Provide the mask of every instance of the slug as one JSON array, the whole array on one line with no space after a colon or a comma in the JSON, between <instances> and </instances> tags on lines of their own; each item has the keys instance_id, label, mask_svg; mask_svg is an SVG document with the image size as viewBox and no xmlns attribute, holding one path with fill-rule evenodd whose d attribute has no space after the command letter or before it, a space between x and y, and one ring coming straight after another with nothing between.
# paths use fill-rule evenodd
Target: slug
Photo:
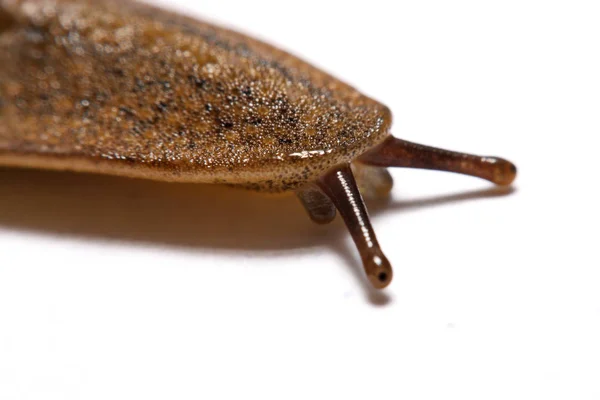
<instances>
[{"instance_id":1,"label":"slug","mask_svg":"<svg viewBox=\"0 0 600 400\"><path fill-rule=\"evenodd\" d=\"M167 181L225 184L266 192L295 192L312 220L318 223L330 223L339 211L361 255L367 277L375 288L384 288L392 281L392 268L376 240L361 193L383 196L391 190L392 180L385 167L422 168L449 171L480 177L500 185L509 185L516 178L516 166L504 159L463 154L415 144L391 136L391 111L385 106L296 57L245 35L139 2L119 0L0 0L0 165L18 167L88 172Z\"/></svg>"}]
</instances>

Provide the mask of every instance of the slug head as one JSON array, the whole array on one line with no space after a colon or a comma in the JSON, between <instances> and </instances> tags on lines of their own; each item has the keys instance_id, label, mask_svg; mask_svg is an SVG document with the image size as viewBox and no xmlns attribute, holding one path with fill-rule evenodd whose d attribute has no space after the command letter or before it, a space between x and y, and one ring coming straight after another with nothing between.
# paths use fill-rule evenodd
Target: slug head
<instances>
[{"instance_id":1,"label":"slug head","mask_svg":"<svg viewBox=\"0 0 600 400\"><path fill-rule=\"evenodd\" d=\"M334 219L336 207L347 227L361 257L366 276L374 288L381 289L389 285L393 277L392 267L379 245L369 219L368 213L352 170L347 162L336 166L325 173L316 181L320 192L313 186L304 189L299 194L311 218L320 223L327 223ZM429 147L405 141L390 136L382 143L358 157L355 161L354 169L360 178L369 180L361 186L374 193L388 193L391 186L391 177L388 178L383 168L394 166L398 167L432 169L461 173L486 179L498 185L510 185L516 177L517 170L514 164L502 158L477 156ZM306 201L307 198L314 201Z\"/></svg>"}]
</instances>

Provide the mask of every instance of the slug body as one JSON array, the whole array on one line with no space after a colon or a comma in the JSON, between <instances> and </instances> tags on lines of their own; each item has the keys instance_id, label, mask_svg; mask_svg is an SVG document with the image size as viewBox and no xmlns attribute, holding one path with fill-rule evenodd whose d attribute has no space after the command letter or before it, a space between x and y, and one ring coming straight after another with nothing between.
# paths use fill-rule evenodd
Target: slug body
<instances>
[{"instance_id":1,"label":"slug body","mask_svg":"<svg viewBox=\"0 0 600 400\"><path fill-rule=\"evenodd\" d=\"M480 177L501 185L509 185L516 177L516 167L505 159L456 153L403 141L390 135L391 113L387 107L288 53L238 33L140 3L120 0L0 0L0 165L90 172L177 182L221 183L269 192L295 191L312 220L318 223L331 223L339 210L360 253L368 279L377 288L388 286L394 273L379 246L360 192L383 197L391 191L392 181L386 167L424 168L449 171Z\"/></svg>"},{"instance_id":2,"label":"slug body","mask_svg":"<svg viewBox=\"0 0 600 400\"><path fill-rule=\"evenodd\" d=\"M237 33L139 3L113 0L71 0L15 1L1 0L0 9L3 14L0 41L0 163L78 170L175 181L239 184L261 190L280 191L295 189L337 164L349 161L386 137L392 120L386 107L362 95L349 86L287 53Z\"/></svg>"}]
</instances>

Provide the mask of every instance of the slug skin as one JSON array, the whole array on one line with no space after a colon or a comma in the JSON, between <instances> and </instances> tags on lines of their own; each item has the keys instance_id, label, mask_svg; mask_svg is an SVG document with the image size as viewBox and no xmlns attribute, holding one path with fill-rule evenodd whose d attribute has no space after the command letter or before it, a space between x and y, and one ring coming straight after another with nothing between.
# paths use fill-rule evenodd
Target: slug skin
<instances>
[{"instance_id":1,"label":"slug skin","mask_svg":"<svg viewBox=\"0 0 600 400\"><path fill-rule=\"evenodd\" d=\"M257 190L275 192L293 190L315 180L331 167L349 162L387 138L391 121L389 109L329 75L284 51L232 31L136 2L119 0L16 0L0 0L0 165L82 171L172 181L234 184Z\"/></svg>"}]
</instances>

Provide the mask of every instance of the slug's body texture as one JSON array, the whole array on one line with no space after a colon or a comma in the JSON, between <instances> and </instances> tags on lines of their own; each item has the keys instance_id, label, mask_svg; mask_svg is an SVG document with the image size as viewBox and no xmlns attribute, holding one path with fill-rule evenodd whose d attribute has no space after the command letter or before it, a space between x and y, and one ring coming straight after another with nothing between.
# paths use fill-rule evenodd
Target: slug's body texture
<instances>
[{"instance_id":1,"label":"slug's body texture","mask_svg":"<svg viewBox=\"0 0 600 400\"><path fill-rule=\"evenodd\" d=\"M379 197L387 195L394 184L386 167L422 168L448 171L480 177L501 185L509 185L516 177L516 166L503 159L458 153L403 141L390 135L391 115L388 108L292 55L238 33L133 1L113 0L0 0L0 165L93 172L168 181L222 183L268 192L295 191L312 220L323 225L332 221L339 211L361 256L366 275L375 288L388 286L394 273L378 243L360 192Z\"/></svg>"},{"instance_id":2,"label":"slug's body texture","mask_svg":"<svg viewBox=\"0 0 600 400\"><path fill-rule=\"evenodd\" d=\"M65 0L19 1L1 0L0 33L0 163L74 169L164 180L238 184L262 190L277 191L294 189L317 177L334 165L351 160L386 137L391 121L390 112L386 107L362 95L349 86L294 57L273 47L231 31L131 1L103 0Z\"/></svg>"}]
</instances>

